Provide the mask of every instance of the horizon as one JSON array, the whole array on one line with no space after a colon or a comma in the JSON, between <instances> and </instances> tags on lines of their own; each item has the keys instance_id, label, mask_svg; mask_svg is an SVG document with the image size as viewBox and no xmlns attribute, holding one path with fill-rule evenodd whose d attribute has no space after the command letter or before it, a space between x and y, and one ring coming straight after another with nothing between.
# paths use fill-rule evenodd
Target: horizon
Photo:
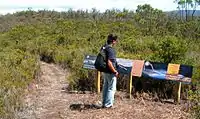
<instances>
[{"instance_id":1,"label":"horizon","mask_svg":"<svg viewBox=\"0 0 200 119\"><path fill-rule=\"evenodd\" d=\"M2 2L0 5L0 14L3 15L10 13L11 14L13 13L22 11L27 10L30 8L34 11L43 10L52 10L60 12L63 11L67 11L70 9L77 11L75 10L90 10L93 8L94 8L100 12L105 12L105 10L110 9L115 9L122 10L124 9L136 11L138 5L150 4L153 8L155 8L159 9L163 11L171 11L178 10L177 8L177 4L173 2L175 0L167 0L163 1L159 0L115 0L100 0L102 1L96 0L83 0L85 1L76 0L70 1L72 0L43 0L41 1L37 0L33 1L17 0L19 1L13 0L2 0Z\"/></svg>"},{"instance_id":2,"label":"horizon","mask_svg":"<svg viewBox=\"0 0 200 119\"><path fill-rule=\"evenodd\" d=\"M138 5L149 4L154 8L161 9L159 10L165 11L169 11L176 10L177 5L174 3L172 2L175 0L160 1L162 0L100 0L102 1L96 0L83 0L85 1L76 0L70 1L72 0L39 0L32 1L18 0L2 0L0 6L0 14L4 15L10 13L12 14L13 13L21 11L28 10L28 8L32 8L30 9L34 11L43 10L52 10L60 12L63 11L67 11L70 9L77 11L75 10L90 10L93 8L101 12L103 12L108 9L117 9L121 10L125 9L130 10L136 10Z\"/></svg>"}]
</instances>

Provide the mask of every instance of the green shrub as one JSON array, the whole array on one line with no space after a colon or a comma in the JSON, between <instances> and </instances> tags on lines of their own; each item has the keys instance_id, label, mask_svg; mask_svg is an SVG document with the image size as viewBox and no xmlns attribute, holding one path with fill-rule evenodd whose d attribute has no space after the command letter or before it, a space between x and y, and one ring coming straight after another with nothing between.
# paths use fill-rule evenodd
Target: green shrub
<instances>
[{"instance_id":1,"label":"green shrub","mask_svg":"<svg viewBox=\"0 0 200 119\"><path fill-rule=\"evenodd\" d=\"M172 36L167 36L165 37L159 41L159 42L156 49L155 50L154 60L158 60L158 61L166 63L179 63L180 61L181 60L185 58L185 54L187 50L187 43L185 41Z\"/></svg>"},{"instance_id":2,"label":"green shrub","mask_svg":"<svg viewBox=\"0 0 200 119\"><path fill-rule=\"evenodd\" d=\"M200 117L200 90L199 86L200 88L200 83L198 83L194 85L193 89L189 90L188 92L189 96L189 100L192 107L191 106L192 111L191 109L194 118L197 119L199 119Z\"/></svg>"},{"instance_id":3,"label":"green shrub","mask_svg":"<svg viewBox=\"0 0 200 119\"><path fill-rule=\"evenodd\" d=\"M0 88L0 117L5 118L13 118L14 113L20 108L21 104L20 102L24 89L26 89L29 83L34 79L35 71L38 70L38 58L33 55L27 52L23 52L22 50L16 49L11 49L7 50L4 50L4 52L0 52L1 55L0 56L1 61L0 66L0 83L1 81Z\"/></svg>"}]
</instances>

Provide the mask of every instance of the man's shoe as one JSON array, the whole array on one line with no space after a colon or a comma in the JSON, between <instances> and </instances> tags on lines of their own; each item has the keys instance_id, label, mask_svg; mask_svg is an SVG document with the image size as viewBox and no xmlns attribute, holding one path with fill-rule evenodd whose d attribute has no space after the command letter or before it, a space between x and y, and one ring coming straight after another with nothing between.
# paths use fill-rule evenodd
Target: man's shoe
<instances>
[{"instance_id":1,"label":"man's shoe","mask_svg":"<svg viewBox=\"0 0 200 119\"><path fill-rule=\"evenodd\" d=\"M105 107L107 106L102 106L102 108L109 109L114 109L116 107L111 106Z\"/></svg>"}]
</instances>

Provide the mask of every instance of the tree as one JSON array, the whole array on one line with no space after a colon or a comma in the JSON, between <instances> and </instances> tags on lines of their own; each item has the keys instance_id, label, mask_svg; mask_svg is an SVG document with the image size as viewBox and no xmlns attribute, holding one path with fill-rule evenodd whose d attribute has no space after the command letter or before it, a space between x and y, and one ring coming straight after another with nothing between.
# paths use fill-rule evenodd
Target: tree
<instances>
[{"instance_id":1,"label":"tree","mask_svg":"<svg viewBox=\"0 0 200 119\"><path fill-rule=\"evenodd\" d=\"M194 16L194 14L198 5L200 5L200 0L175 0L174 2L178 4L178 7L177 7L180 11L180 15L181 19L184 19L184 10L185 12L185 18L187 22L188 20L188 16L189 18L190 14L189 12L191 8L193 8L192 13L192 19Z\"/></svg>"},{"instance_id":2,"label":"tree","mask_svg":"<svg viewBox=\"0 0 200 119\"><path fill-rule=\"evenodd\" d=\"M193 6L192 18L192 20L196 11L196 9L198 6L199 4L200 6L200 0L193 0L192 8Z\"/></svg>"},{"instance_id":3,"label":"tree","mask_svg":"<svg viewBox=\"0 0 200 119\"><path fill-rule=\"evenodd\" d=\"M139 29L141 29L145 36L146 35L151 35L159 33L161 31L163 31L159 29L163 27L164 27L166 23L165 16L165 14L160 10L152 8L149 4L145 4L143 5L139 5L136 10L136 12L134 16L134 21L135 19L136 27L137 25Z\"/></svg>"}]
</instances>

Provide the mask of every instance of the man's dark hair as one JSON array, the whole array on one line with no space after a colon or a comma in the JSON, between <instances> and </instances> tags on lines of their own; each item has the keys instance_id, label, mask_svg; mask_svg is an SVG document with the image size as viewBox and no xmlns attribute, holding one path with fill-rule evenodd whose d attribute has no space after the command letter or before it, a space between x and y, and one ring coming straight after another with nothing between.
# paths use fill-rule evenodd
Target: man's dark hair
<instances>
[{"instance_id":1,"label":"man's dark hair","mask_svg":"<svg viewBox=\"0 0 200 119\"><path fill-rule=\"evenodd\" d=\"M118 36L111 34L109 34L107 38L107 44L112 44L112 42L117 40Z\"/></svg>"}]
</instances>

